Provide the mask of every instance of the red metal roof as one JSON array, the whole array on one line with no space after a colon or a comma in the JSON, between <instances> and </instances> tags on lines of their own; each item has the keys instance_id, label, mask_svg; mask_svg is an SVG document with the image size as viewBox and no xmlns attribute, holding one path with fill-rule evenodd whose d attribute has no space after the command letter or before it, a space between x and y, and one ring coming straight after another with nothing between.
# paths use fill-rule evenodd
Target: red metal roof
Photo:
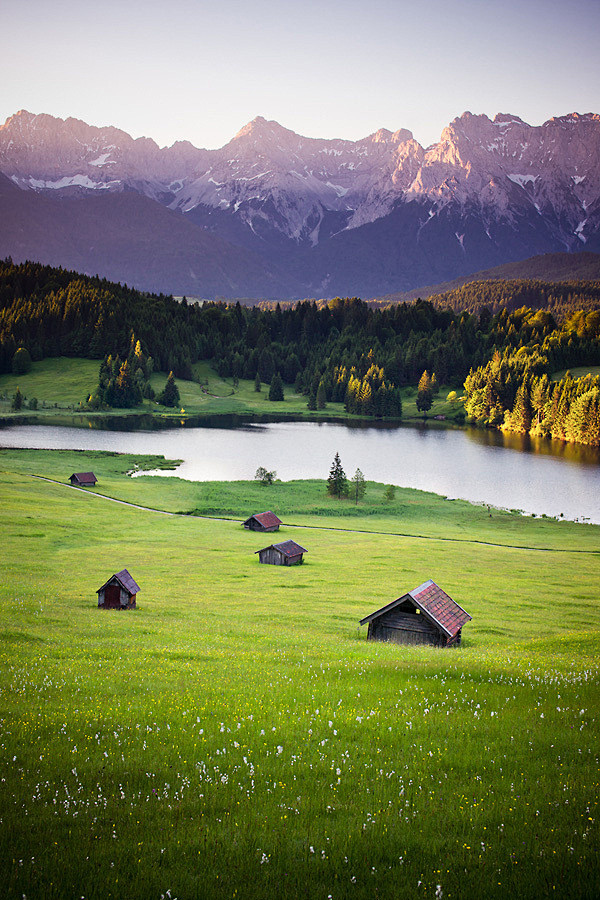
<instances>
[{"instance_id":1,"label":"red metal roof","mask_svg":"<svg viewBox=\"0 0 600 900\"><path fill-rule=\"evenodd\" d=\"M244 524L246 524L252 519L257 520L263 527L267 528L280 525L282 524L281 520L271 511L266 511L266 512L255 514L249 517Z\"/></svg>"},{"instance_id":2,"label":"red metal roof","mask_svg":"<svg viewBox=\"0 0 600 900\"><path fill-rule=\"evenodd\" d=\"M361 625L380 617L402 603L410 597L417 607L431 620L450 638L454 637L466 622L473 618L434 582L429 580L361 620Z\"/></svg>"},{"instance_id":3,"label":"red metal roof","mask_svg":"<svg viewBox=\"0 0 600 900\"><path fill-rule=\"evenodd\" d=\"M124 589L128 591L131 595L136 594L141 590L140 588L130 574L127 569L124 569L113 575L95 592L98 593L110 583L115 578L117 579Z\"/></svg>"},{"instance_id":4,"label":"red metal roof","mask_svg":"<svg viewBox=\"0 0 600 900\"><path fill-rule=\"evenodd\" d=\"M308 551L292 540L287 541L274 544L255 552L259 553L263 550L271 549L275 549L281 552L284 556L289 557L300 555Z\"/></svg>"}]
</instances>

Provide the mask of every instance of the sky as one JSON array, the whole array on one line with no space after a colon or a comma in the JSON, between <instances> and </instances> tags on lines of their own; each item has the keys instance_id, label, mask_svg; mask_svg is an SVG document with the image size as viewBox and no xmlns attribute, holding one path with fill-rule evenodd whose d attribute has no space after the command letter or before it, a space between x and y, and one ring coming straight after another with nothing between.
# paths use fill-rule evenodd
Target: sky
<instances>
[{"instance_id":1,"label":"sky","mask_svg":"<svg viewBox=\"0 0 600 900\"><path fill-rule=\"evenodd\" d=\"M135 137L148 136L164 147L182 139L209 150L223 146L249 121L260 115L305 136L357 140L383 127L393 131L407 127L424 147L439 140L443 127L466 110L478 114L514 113L533 126L568 112L600 112L600 0L426 0L422 4L409 0L96 0L0 0L0 27L4 38L0 62L0 123L21 109L65 118L72 116L95 126L115 125Z\"/></svg>"}]
</instances>

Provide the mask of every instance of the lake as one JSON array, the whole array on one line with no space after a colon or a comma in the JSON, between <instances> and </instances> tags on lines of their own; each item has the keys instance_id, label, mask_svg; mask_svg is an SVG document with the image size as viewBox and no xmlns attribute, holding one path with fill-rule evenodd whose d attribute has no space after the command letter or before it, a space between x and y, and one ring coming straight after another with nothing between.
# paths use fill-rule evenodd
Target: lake
<instances>
[{"instance_id":1,"label":"lake","mask_svg":"<svg viewBox=\"0 0 600 900\"><path fill-rule=\"evenodd\" d=\"M117 431L51 426L12 426L0 429L0 446L58 449L91 449L160 455L184 461L175 472L157 473L193 480L229 480L252 479L259 465L276 472L280 479L327 478L334 455L338 451L348 478L359 467L367 479L423 490L494 506L600 524L600 453L597 449L479 429L455 430L431 427L366 425L288 421L262 424L248 424L235 428L213 427L176 428L156 431Z\"/></svg>"}]
</instances>

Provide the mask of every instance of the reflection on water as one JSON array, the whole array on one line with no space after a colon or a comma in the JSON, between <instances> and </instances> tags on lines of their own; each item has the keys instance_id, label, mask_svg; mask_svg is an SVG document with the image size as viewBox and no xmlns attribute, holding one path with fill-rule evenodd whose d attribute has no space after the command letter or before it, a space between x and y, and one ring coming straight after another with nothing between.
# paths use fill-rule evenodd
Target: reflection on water
<instances>
[{"instance_id":1,"label":"reflection on water","mask_svg":"<svg viewBox=\"0 0 600 900\"><path fill-rule=\"evenodd\" d=\"M175 471L163 474L197 481L252 479L259 465L276 472L282 480L309 478L326 479L335 453L339 452L348 477L359 467L366 478L505 508L600 523L600 452L596 449L489 430L453 430L427 425L408 427L366 423L268 421L256 422L238 417L218 418L200 427L166 428L173 420L164 420L157 431L157 422L142 416L114 417L114 430L97 429L98 420L90 419L89 428L26 425L0 429L0 446L107 450L144 454L158 454L183 461ZM138 430L123 430L135 423ZM152 430L143 430L146 424L152 424Z\"/></svg>"},{"instance_id":2,"label":"reflection on water","mask_svg":"<svg viewBox=\"0 0 600 900\"><path fill-rule=\"evenodd\" d=\"M506 433L493 429L467 428L465 432L469 439L486 446L502 447L508 449L526 453L533 453L563 459L575 463L594 465L600 464L600 452L598 448L564 441L546 439L542 437L525 434Z\"/></svg>"}]
</instances>

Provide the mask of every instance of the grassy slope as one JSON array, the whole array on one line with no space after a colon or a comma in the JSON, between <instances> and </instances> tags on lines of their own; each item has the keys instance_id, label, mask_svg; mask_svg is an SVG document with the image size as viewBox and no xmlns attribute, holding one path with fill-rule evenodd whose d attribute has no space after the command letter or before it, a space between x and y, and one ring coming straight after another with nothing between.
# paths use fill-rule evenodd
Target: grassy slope
<instances>
[{"instance_id":1,"label":"grassy slope","mask_svg":"<svg viewBox=\"0 0 600 900\"><path fill-rule=\"evenodd\" d=\"M386 508L373 484L358 514L323 497L323 484L209 486L123 476L135 460L101 453L87 460L101 478L98 488L154 506L225 510L243 515L256 506L275 508L303 521L303 527L281 529L309 549L305 565L291 569L258 565L254 552L266 539L231 522L162 515L125 507L26 475L34 471L64 478L82 455L47 451L3 451L0 455L0 522L3 538L0 572L2 769L0 850L6 896L110 898L191 897L433 897L439 884L444 897L592 897L598 882L598 736L600 620L598 605L598 528L502 515L408 490ZM450 652L367 643L356 627L360 617L431 576L472 614L461 650ZM127 566L143 588L136 613L100 612L95 608L95 589L121 566ZM439 540L445 537L495 536L496 543L556 547L556 553ZM310 524L412 532L430 539L310 529Z\"/></svg>"},{"instance_id":2,"label":"grassy slope","mask_svg":"<svg viewBox=\"0 0 600 900\"><path fill-rule=\"evenodd\" d=\"M263 384L261 392L254 391L254 380L240 380L238 388L234 390L231 379L222 379L204 362L194 365L197 381L177 380L181 398L181 406L187 415L217 415L221 414L290 416L296 418L347 418L342 403L329 404L324 411L311 411L307 410L307 397L295 394L291 386L285 386L285 401L272 403L268 399L268 385ZM54 358L35 363L30 373L20 376L0 375L0 414L17 418L18 414L10 412L10 404L17 387L28 398L37 397L40 408L37 415L45 419L63 414L65 409L71 410L87 398L97 383L99 361L65 358ZM146 401L134 410L110 410L108 415L127 415L133 412L150 412L181 418L180 408L172 412L153 402ZM449 388L442 388L429 415L454 415L460 408L444 401ZM407 388L404 392L404 419L423 419L416 409L416 388ZM154 373L151 382L157 394L164 388L166 377L165 373ZM102 416L107 413L86 413L86 418ZM21 415L32 415L25 409ZM44 403L51 408L41 408Z\"/></svg>"},{"instance_id":3,"label":"grassy slope","mask_svg":"<svg viewBox=\"0 0 600 900\"><path fill-rule=\"evenodd\" d=\"M595 376L600 375L600 366L588 366L584 367L576 367L569 369L564 369L553 373L552 380L554 381L558 381L569 371L573 378L578 378L583 377L588 374Z\"/></svg>"}]
</instances>

